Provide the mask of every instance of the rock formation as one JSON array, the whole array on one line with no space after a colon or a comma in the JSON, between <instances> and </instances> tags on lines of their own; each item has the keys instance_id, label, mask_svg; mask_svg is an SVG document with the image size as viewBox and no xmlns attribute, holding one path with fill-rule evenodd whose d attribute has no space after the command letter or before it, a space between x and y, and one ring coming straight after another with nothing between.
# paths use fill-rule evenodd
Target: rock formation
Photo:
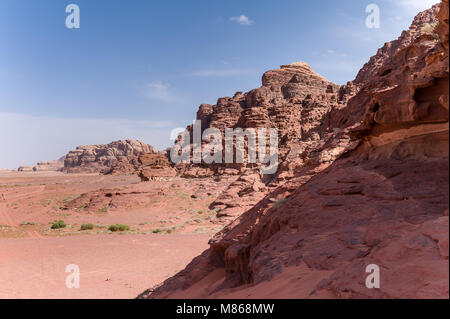
<instances>
[{"instance_id":1,"label":"rock formation","mask_svg":"<svg viewBox=\"0 0 450 319\"><path fill-rule=\"evenodd\" d=\"M156 154L146 154L139 156L138 160L139 162L139 166L137 174L141 179L141 181L146 181L157 180L161 178L170 177L176 176L177 172L172 166L166 154L162 153Z\"/></svg>"},{"instance_id":2,"label":"rock formation","mask_svg":"<svg viewBox=\"0 0 450 319\"><path fill-rule=\"evenodd\" d=\"M55 172L62 171L64 164L65 157L52 161L47 161L39 162L34 166L20 166L17 170L17 171L22 172Z\"/></svg>"},{"instance_id":3,"label":"rock formation","mask_svg":"<svg viewBox=\"0 0 450 319\"><path fill-rule=\"evenodd\" d=\"M232 187L236 203L240 192L249 187L268 192L257 204L229 224L210 241L210 248L190 263L185 269L159 286L141 294L141 298L267 297L310 298L449 298L449 292L449 156L449 119L448 0L443 0L440 4L418 15L410 28L397 40L386 44L361 70L354 82L340 88L312 74L303 63L265 73L262 88L219 101L215 107L201 106L198 117L207 124L222 127L240 124L257 125L276 124L275 118L283 118L280 138L290 142L280 144L283 162L277 174L260 186L253 178L242 177ZM366 284L366 267L374 264L380 268L380 289L367 289ZM429 25L436 21L439 25L430 32ZM313 83L311 87L304 85L308 78Z\"/></svg>"},{"instance_id":4,"label":"rock formation","mask_svg":"<svg viewBox=\"0 0 450 319\"><path fill-rule=\"evenodd\" d=\"M201 104L197 113L197 118L202 124L202 131L209 128L217 128L224 134L225 128L277 128L279 133L280 156L283 158L289 150L290 146L295 141L304 136L313 128L320 123L322 117L331 109L346 102L348 90L330 82L320 75L314 72L306 62L296 62L288 65L284 65L279 69L266 72L262 78L262 86L246 93L238 92L232 97L219 98L216 105ZM180 164L177 167L183 177L205 177L215 175L238 175L254 166L243 164L214 164L210 165ZM192 132L192 126L188 126L187 130Z\"/></svg>"},{"instance_id":5,"label":"rock formation","mask_svg":"<svg viewBox=\"0 0 450 319\"><path fill-rule=\"evenodd\" d=\"M110 173L119 174L131 174L135 172L135 168L138 164L138 156L147 153L156 154L157 150L151 146L140 141L132 140L123 140L104 145L96 145L78 146L75 151L70 151L66 156L64 163L64 171L70 173L102 173L106 174Z\"/></svg>"},{"instance_id":6,"label":"rock formation","mask_svg":"<svg viewBox=\"0 0 450 319\"><path fill-rule=\"evenodd\" d=\"M197 113L197 118L202 124L202 130L209 128L218 128L224 134L225 128L274 128L278 129L279 162L283 163L275 176L270 175L262 176L254 163L250 164L245 161L241 164L178 164L177 169L182 177L205 177L217 175L235 175L238 179L230 187L210 208L220 208L216 222L225 223L234 219L247 209L253 206L271 189L293 177L296 166L303 167L302 177L306 181L307 173L305 167L313 174L318 166L324 163L330 163L344 150L344 146L349 142L349 138L334 139L333 145L327 145L327 140L344 134L322 127L323 119L330 111L344 107L356 90L351 82L343 86L334 84L312 70L306 62L296 62L267 72L262 76L262 86L246 93L237 92L233 97L220 98L215 106L202 104ZM326 149L321 152L317 150L326 145ZM192 125L186 129L192 133Z\"/></svg>"}]
</instances>

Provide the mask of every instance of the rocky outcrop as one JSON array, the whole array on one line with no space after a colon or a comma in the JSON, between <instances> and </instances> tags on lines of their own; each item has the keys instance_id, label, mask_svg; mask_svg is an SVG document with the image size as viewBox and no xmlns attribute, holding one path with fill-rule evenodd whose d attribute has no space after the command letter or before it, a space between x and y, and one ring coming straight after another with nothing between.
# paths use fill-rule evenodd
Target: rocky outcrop
<instances>
[{"instance_id":1,"label":"rocky outcrop","mask_svg":"<svg viewBox=\"0 0 450 319\"><path fill-rule=\"evenodd\" d=\"M217 218L217 222L224 223L234 219L247 209L253 206L272 189L292 178L297 167L301 166L313 172L324 163L330 163L342 152L349 141L348 137L335 138L337 136L343 136L342 132L338 132L322 126L323 119L331 110L340 109L345 106L349 98L355 94L355 87L351 82L343 86L334 84L312 70L306 62L296 62L265 73L262 78L262 86L246 93L238 92L232 97L220 98L214 106L202 104L197 113L197 120L201 121L203 130L210 128L217 128L224 134L225 128L276 128L278 132L278 153L280 166L276 175L261 175L257 165L248 163L246 156L242 164L177 164L177 169L182 177L236 176L237 180L228 189L210 208L220 208ZM187 130L193 135L190 125ZM334 138L334 143L327 142ZM323 146L324 150L318 151ZM306 176L305 171L302 176Z\"/></svg>"},{"instance_id":2,"label":"rocky outcrop","mask_svg":"<svg viewBox=\"0 0 450 319\"><path fill-rule=\"evenodd\" d=\"M20 166L17 170L17 171L22 172L55 172L62 171L64 164L65 157L60 158L60 159L52 161L47 161L39 162L34 166Z\"/></svg>"},{"instance_id":3,"label":"rocky outcrop","mask_svg":"<svg viewBox=\"0 0 450 319\"><path fill-rule=\"evenodd\" d=\"M70 151L66 156L64 163L64 171L70 173L83 173L124 174L131 174L135 172L135 168L138 156L147 153L157 154L157 150L151 146L140 141L132 140L124 140L111 143L106 145L96 145L78 146L75 151Z\"/></svg>"},{"instance_id":4,"label":"rocky outcrop","mask_svg":"<svg viewBox=\"0 0 450 319\"><path fill-rule=\"evenodd\" d=\"M177 172L172 166L168 159L167 155L163 153L159 153L155 154L146 154L139 156L138 160L139 164L137 173L143 182L161 179L161 178L172 177L176 176Z\"/></svg>"},{"instance_id":5,"label":"rocky outcrop","mask_svg":"<svg viewBox=\"0 0 450 319\"><path fill-rule=\"evenodd\" d=\"M201 104L197 113L197 118L202 124L202 131L209 128L218 128L224 134L225 128L276 128L279 132L280 157L285 156L293 142L305 135L320 122L321 118L331 109L346 102L348 90L330 82L312 70L309 65L304 62L297 62L288 65L284 65L279 69L266 72L262 78L262 86L246 93L238 92L232 97L219 98L216 105ZM231 164L191 165L181 164L177 166L182 176L193 177L202 177L216 175L239 175L253 166L245 162L241 164ZM192 133L192 125L186 129Z\"/></svg>"},{"instance_id":6,"label":"rocky outcrop","mask_svg":"<svg viewBox=\"0 0 450 319\"><path fill-rule=\"evenodd\" d=\"M319 117L315 125L296 140L298 147L288 147L283 165L269 186L268 194L254 206L228 225L210 241L210 249L192 261L187 268L157 287L142 294L142 298L264 297L315 298L449 298L449 233L448 229L449 193L449 141L448 118L449 109L448 0L417 16L412 25L398 40L387 44L365 65L353 83L337 91L353 92L350 99L342 104L336 103ZM377 265L380 270L380 289L367 289L366 282L368 265ZM250 99L256 104L270 107L272 99L263 98L269 94L267 87ZM437 27L430 32L424 25L438 21Z\"/></svg>"}]
</instances>

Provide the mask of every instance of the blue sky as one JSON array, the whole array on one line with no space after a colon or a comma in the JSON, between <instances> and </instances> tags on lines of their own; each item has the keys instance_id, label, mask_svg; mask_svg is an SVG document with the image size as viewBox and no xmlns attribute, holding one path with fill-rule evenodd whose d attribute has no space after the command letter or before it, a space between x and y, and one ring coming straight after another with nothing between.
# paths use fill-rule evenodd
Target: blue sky
<instances>
[{"instance_id":1,"label":"blue sky","mask_svg":"<svg viewBox=\"0 0 450 319\"><path fill-rule=\"evenodd\" d=\"M415 14L437 2L432 0L343 0L339 1L263 0L167 0L163 1L141 0L40 0L0 0L0 150L0 168L10 168L58 158L77 145L107 143L114 140L131 138L140 139L161 149L170 145L170 132L177 127L184 127L193 120L199 104L204 103L214 104L218 97L233 95L237 91L246 91L259 86L263 72L296 61L307 61L315 71L332 81L341 84L353 79L360 68L383 43L397 38L404 29L408 28ZM365 27L366 6L371 3L379 4L381 11L381 29L369 29ZM80 6L81 29L67 29L65 8L70 2Z\"/></svg>"}]
</instances>

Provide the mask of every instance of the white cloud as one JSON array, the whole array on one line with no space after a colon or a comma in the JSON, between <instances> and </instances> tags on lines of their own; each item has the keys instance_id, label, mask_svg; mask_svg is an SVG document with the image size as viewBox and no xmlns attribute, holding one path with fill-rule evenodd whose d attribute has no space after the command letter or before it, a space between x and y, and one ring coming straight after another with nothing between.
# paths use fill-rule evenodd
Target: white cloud
<instances>
[{"instance_id":1,"label":"white cloud","mask_svg":"<svg viewBox=\"0 0 450 319\"><path fill-rule=\"evenodd\" d=\"M430 8L435 4L439 3L441 1L439 0L394 0L394 2L401 6L410 11L414 11L414 13L418 13L425 10Z\"/></svg>"},{"instance_id":2,"label":"white cloud","mask_svg":"<svg viewBox=\"0 0 450 319\"><path fill-rule=\"evenodd\" d=\"M242 15L238 16L229 18L231 19L229 20L237 23L243 26L246 26L251 25L255 22L251 20L247 17L248 16Z\"/></svg>"},{"instance_id":3,"label":"white cloud","mask_svg":"<svg viewBox=\"0 0 450 319\"><path fill-rule=\"evenodd\" d=\"M37 161L58 159L79 145L96 144L103 144L122 139L138 139L161 149L171 145L170 134L174 125L169 121L127 120L128 119L106 118L101 119L93 118L64 118L35 116L0 112L0 147L2 151L0 155L0 168L12 169L22 165L34 165Z\"/></svg>"},{"instance_id":4,"label":"white cloud","mask_svg":"<svg viewBox=\"0 0 450 319\"><path fill-rule=\"evenodd\" d=\"M153 81L147 85L144 91L144 94L149 98L165 102L173 102L177 100L177 96L168 83L163 83L162 81L156 80L157 81Z\"/></svg>"},{"instance_id":5,"label":"white cloud","mask_svg":"<svg viewBox=\"0 0 450 319\"><path fill-rule=\"evenodd\" d=\"M231 69L227 70L207 70L197 71L191 74L198 77L223 77L239 75L245 74L249 73L249 70L241 69Z\"/></svg>"}]
</instances>

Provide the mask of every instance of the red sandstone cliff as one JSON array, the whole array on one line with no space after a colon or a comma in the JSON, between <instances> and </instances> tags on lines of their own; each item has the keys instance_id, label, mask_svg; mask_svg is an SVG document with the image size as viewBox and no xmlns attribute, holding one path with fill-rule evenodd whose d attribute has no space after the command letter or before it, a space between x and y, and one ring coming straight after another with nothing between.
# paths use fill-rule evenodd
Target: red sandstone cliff
<instances>
[{"instance_id":1,"label":"red sandstone cliff","mask_svg":"<svg viewBox=\"0 0 450 319\"><path fill-rule=\"evenodd\" d=\"M176 166L182 177L236 176L236 180L229 187L211 206L211 209L219 209L216 220L220 223L226 223L234 219L246 210L252 207L268 193L279 185L291 179L295 174L295 169L301 167L303 171L301 175L304 182L319 168L323 168L335 159L349 142L349 138L343 136L341 132L321 126L324 118L331 111L343 108L351 96L356 92L352 83L342 86L334 84L315 72L304 62L296 62L264 73L261 87L245 93L238 92L232 97L219 98L216 105L202 104L197 113L197 120L201 121L203 130L210 128L218 128L224 136L224 128L274 128L278 129L279 162L282 163L276 174L262 176L257 165L246 162L242 164L180 164ZM326 143L338 135L343 137L331 143ZM192 134L192 125L187 130Z\"/></svg>"},{"instance_id":2,"label":"red sandstone cliff","mask_svg":"<svg viewBox=\"0 0 450 319\"><path fill-rule=\"evenodd\" d=\"M141 298L181 298L210 297L265 298L449 298L449 226L448 221L449 179L449 121L448 0L440 4L418 15L410 28L397 40L387 44L362 68L353 85L357 90L348 101L336 104L322 113L310 130L311 138L294 137L298 143L288 143L282 166L272 182L266 183L269 193L254 206L228 225L210 241L210 248L179 273L159 286L142 294ZM278 89L272 91L266 76L266 86L254 93L225 101L233 112L242 112L243 105L258 106L267 110L277 103ZM381 285L380 289L367 289L365 266L374 263L380 267ZM209 123L236 125L213 113L210 107L202 106L199 118ZM301 112L306 110L301 108L287 119L303 129ZM303 107L309 94L316 101L325 82L317 90L299 97ZM423 27L437 19L439 25L431 32ZM308 110L322 107L316 102ZM331 86L330 90L348 90ZM267 112L258 110L258 115Z\"/></svg>"}]
</instances>

